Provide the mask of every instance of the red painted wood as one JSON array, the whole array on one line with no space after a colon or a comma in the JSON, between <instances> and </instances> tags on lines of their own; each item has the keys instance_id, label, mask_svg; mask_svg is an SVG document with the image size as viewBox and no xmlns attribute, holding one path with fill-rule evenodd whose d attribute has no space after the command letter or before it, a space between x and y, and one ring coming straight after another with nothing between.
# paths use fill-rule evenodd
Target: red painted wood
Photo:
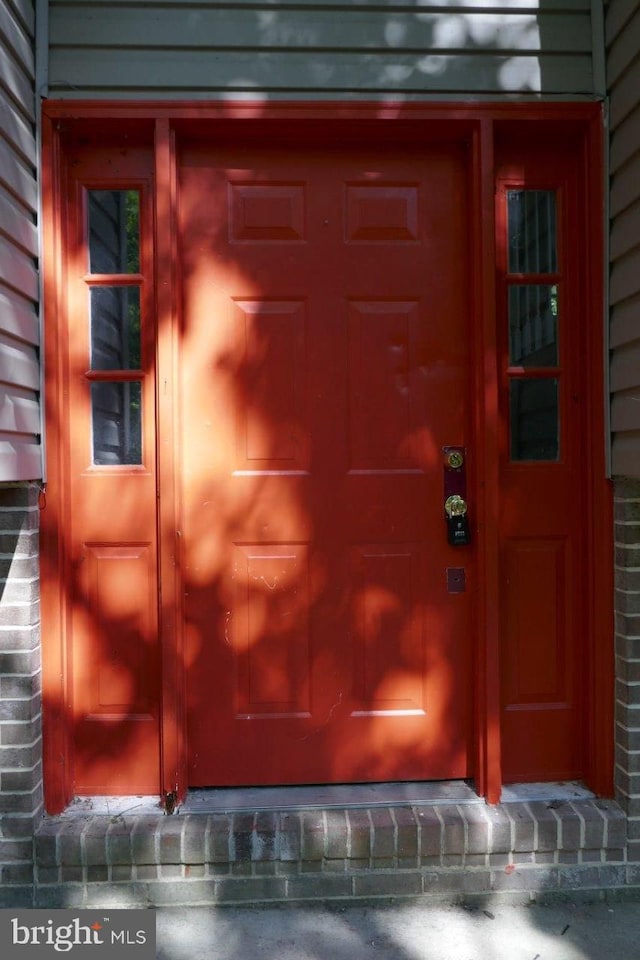
<instances>
[{"instance_id":1,"label":"red painted wood","mask_svg":"<svg viewBox=\"0 0 640 960\"><path fill-rule=\"evenodd\" d=\"M614 594L613 545L613 489L609 477L608 452L601 439L607 432L609 398L602 372L602 357L606 356L605 337L608 315L603 315L605 272L604 236L609 224L603 224L595 211L606 210L604 166L606 143L604 116L602 106L594 114L585 132L583 162L585 173L578 202L585 220L584 234L586 274L584 278L584 309L592 331L586 354L588 383L587 392L590 413L585 426L588 511L587 526L587 553L593 560L588 569L589 585L587 593L587 709L584 721L588 734L587 765L586 778L592 790L603 796L612 796L614 791L614 739L611 733L614 727L615 646L602 640L615 635L611 598Z\"/></svg>"},{"instance_id":2,"label":"red painted wood","mask_svg":"<svg viewBox=\"0 0 640 960\"><path fill-rule=\"evenodd\" d=\"M500 723L501 694L500 687L500 643L499 512L499 441L501 428L498 404L497 335L495 316L496 291L495 252L495 199L494 124L492 119L486 118L479 124L473 140L475 189L475 204L473 210L473 257L474 302L477 306L477 315L473 327L473 407L476 442L476 483L478 507L478 583L483 586L478 592L477 619L478 623L477 646L474 657L476 730L473 741L475 754L475 775L478 792L491 803L499 803L502 783Z\"/></svg>"},{"instance_id":3,"label":"red painted wood","mask_svg":"<svg viewBox=\"0 0 640 960\"><path fill-rule=\"evenodd\" d=\"M499 164L510 164L527 144L557 144L572 138L587 174L580 186L579 209L588 213L574 234L584 239L584 265L578 292L587 336L582 344L585 402L580 422L581 482L585 484L584 592L582 598L585 630L582 640L585 696L576 716L581 724L588 782L601 793L611 793L612 713L611 539L611 493L604 476L601 316L602 271L601 202L602 121L599 104L502 104L253 103L225 104L46 101L43 108L47 329L47 432L50 487L43 516L43 658L46 803L50 813L62 808L73 793L73 645L67 617L76 608L69 601L77 567L69 532L76 503L67 442L67 424L74 409L66 359L68 291L63 284L63 246L73 253L74 231L65 233L66 185L61 186L58 153L67 154L78 138L94 144L96 157L108 144L151 144L157 127L156 175L158 179L157 239L162 275L157 278L161 316L177 315L172 292L177 280L169 262L176 259L173 219L177 198L171 183L173 140L217 138L264 143L281 136L302 143L334 134L338 143L375 129L376 142L395 143L397 155L420 135L424 143L463 136L473 141L475 178L473 219L481 218L482 228L468 224L474 274L468 282L474 294L468 315L475 317L482 303L483 329L473 325L473 424L476 436L470 436L470 475L477 486L478 581L467 579L480 641L472 661L476 683L475 771L478 788L491 800L498 800L501 778L496 699L499 659L496 644L499 624L497 599L505 583L497 571L495 515L505 490L499 484L494 439L498 423L493 359L493 271L488 233L493 215L486 205L493 181L492 136L497 134ZM179 493L171 488L176 476L171 453L162 447L159 469L164 500L159 521L162 588L163 696L163 789L182 773L186 759L180 705L183 667L193 668L194 646L186 648L191 658L185 665L179 639L180 554L175 542L181 532ZM169 405L176 407L174 378L180 346L189 345L185 317L178 314L172 341L158 342L159 359L168 403L158 406L161 444L180 446ZM376 554L349 555L354 572L378 567L383 585L396 583L405 557L396 556L389 565ZM357 674L361 698L386 663L378 650L373 672ZM305 433L296 433L294 455L313 464L313 447L305 448ZM281 409L296 392L297 383L274 390L274 404ZM245 436L260 443L251 417L244 416ZM366 609L360 620L370 635L373 620ZM256 292L243 289L239 298L249 302ZM348 421L358 427L357 403ZM385 430L397 414L391 404ZM288 569L295 569L297 555L292 551ZM126 738L118 739L126 763ZM459 567L458 553L446 566ZM187 589L200 588L191 575ZM244 563L255 563L244 551ZM385 610L373 607L380 619Z\"/></svg>"},{"instance_id":4,"label":"red painted wood","mask_svg":"<svg viewBox=\"0 0 640 960\"><path fill-rule=\"evenodd\" d=\"M155 152L156 216L155 229L157 328L157 377L163 388L157 392L158 484L162 494L158 502L158 521L160 637L162 656L161 790L163 794L175 792L180 799L187 791L184 687L182 680L184 671L182 589L179 527L180 509L176 458L179 447L178 392L176 371L179 354L177 232L176 215L177 183L175 135L167 119L158 119L155 129Z\"/></svg>"},{"instance_id":5,"label":"red painted wood","mask_svg":"<svg viewBox=\"0 0 640 960\"><path fill-rule=\"evenodd\" d=\"M66 478L66 520L59 532L64 548L64 595L61 601L65 617L68 664L71 784L74 794L159 793L159 680L157 595L155 420L155 338L151 228L151 152L136 148L101 151L75 146L66 155L66 189L68 216L65 235L64 288L67 310L58 319L62 344L61 377L69 403L62 408L60 451ZM143 462L141 466L92 466L91 383L97 379L121 380L123 376L89 373L89 293L86 188L141 190L141 275L140 280L142 373L130 375L142 378ZM100 278L100 282L117 284L121 275Z\"/></svg>"},{"instance_id":6,"label":"red painted wood","mask_svg":"<svg viewBox=\"0 0 640 960\"><path fill-rule=\"evenodd\" d=\"M590 415L588 371L584 362L591 336L585 317L584 283L584 249L578 238L585 233L579 199L580 146L559 137L551 149L511 138L501 144L498 162L500 188L498 202L500 347L502 430L502 467L500 477L500 518L502 549L502 752L504 781L572 779L586 776L585 725L587 670L582 647L588 627L583 593L588 571L588 549L585 533L590 500L585 479L591 467L584 446L584 431ZM559 271L547 281L559 285L559 358L554 373L559 382L560 430L560 456L558 462L512 462L509 457L508 383L519 371L509 367L507 320L507 303L509 280L505 242L507 232L505 191L511 187L557 191ZM536 282L536 274L521 277L528 282Z\"/></svg>"},{"instance_id":7,"label":"red painted wood","mask_svg":"<svg viewBox=\"0 0 640 960\"><path fill-rule=\"evenodd\" d=\"M43 773L45 809L51 813L57 813L69 803L73 795L69 758L70 726L67 707L69 701L68 690L65 623L61 572L66 564L62 534L68 503L67 497L51 496L47 493L40 515L41 533L40 565L42 622L43 742ZM52 121L45 118L42 125L43 252L44 290L48 320L44 345L46 367L48 375L43 398L46 420L47 458L47 480L52 490L61 491L64 476L61 452L61 442L66 414L62 375L63 339L60 319L63 315L61 261L61 238L63 219L60 142L54 131Z\"/></svg>"},{"instance_id":8,"label":"red painted wood","mask_svg":"<svg viewBox=\"0 0 640 960\"><path fill-rule=\"evenodd\" d=\"M402 157L373 145L339 149L183 148L180 175L180 245L184 292L182 349L184 492L184 559L190 784L308 782L469 776L469 593L447 593L446 567L465 564L473 583L472 550L448 547L443 511L442 445L469 446L468 384L467 179L464 154L457 146L403 151Z\"/></svg>"}]
</instances>

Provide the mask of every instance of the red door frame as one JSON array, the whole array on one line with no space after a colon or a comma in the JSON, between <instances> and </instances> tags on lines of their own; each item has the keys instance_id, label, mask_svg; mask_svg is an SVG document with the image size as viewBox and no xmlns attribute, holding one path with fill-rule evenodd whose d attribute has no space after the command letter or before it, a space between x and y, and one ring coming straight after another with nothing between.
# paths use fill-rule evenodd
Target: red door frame
<instances>
[{"instance_id":1,"label":"red door frame","mask_svg":"<svg viewBox=\"0 0 640 960\"><path fill-rule=\"evenodd\" d=\"M543 138L571 129L580 143L584 208L588 213L583 252L590 335L588 346L588 428L585 437L588 561L585 601L589 606L586 652L585 729L588 785L599 795L611 795L613 778L612 497L606 474L603 372L604 341L603 194L603 122L601 106L593 103L511 104L276 103L176 103L49 101L44 104L42 176L44 204L43 228L46 323L45 351L48 466L48 491L42 522L44 773L47 811L57 813L72 800L70 731L66 719L69 703L66 627L66 562L63 532L67 518L69 478L59 412L64 406L64 369L56 344L57 317L62 316L64 195L61 188L65 132L82 129L105 144L128 132L154 150L156 198L155 221L156 304L165 319L157 351L158 394L156 403L160 497L158 528L162 670L161 792L186 793L185 703L181 653L180 508L176 469L177 321L179 280L176 264L176 138L182 131L194 136L245 136L264 131L264 124L304 134L305 126L321 124L326 136L344 126L392 140L400 129L420 139L467 138L471 154L470 288L476 314L473 325L472 363L473 412L478 582L484 586L476 595L475 716L472 751L476 788L491 804L499 801L502 781L500 755L500 705L499 456L500 444L498 347L496 326L495 141L500 132L531 130Z\"/></svg>"}]
</instances>

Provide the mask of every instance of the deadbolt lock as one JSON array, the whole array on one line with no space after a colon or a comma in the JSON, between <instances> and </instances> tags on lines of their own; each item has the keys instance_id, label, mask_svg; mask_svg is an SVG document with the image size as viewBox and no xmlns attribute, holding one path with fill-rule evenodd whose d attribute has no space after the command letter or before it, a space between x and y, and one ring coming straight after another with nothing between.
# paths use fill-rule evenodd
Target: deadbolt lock
<instances>
[{"instance_id":1,"label":"deadbolt lock","mask_svg":"<svg viewBox=\"0 0 640 960\"><path fill-rule=\"evenodd\" d=\"M461 451L453 450L447 456L447 466L451 469L460 469L464 462L464 457Z\"/></svg>"}]
</instances>

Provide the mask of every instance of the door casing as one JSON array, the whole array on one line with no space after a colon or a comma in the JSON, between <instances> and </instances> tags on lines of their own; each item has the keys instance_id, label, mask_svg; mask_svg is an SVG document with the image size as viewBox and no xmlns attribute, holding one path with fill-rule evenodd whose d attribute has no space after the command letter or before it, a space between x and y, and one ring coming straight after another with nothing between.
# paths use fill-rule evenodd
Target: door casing
<instances>
[{"instance_id":1,"label":"door casing","mask_svg":"<svg viewBox=\"0 0 640 960\"><path fill-rule=\"evenodd\" d=\"M67 643L69 561L64 532L70 486L66 431L58 416L63 406L66 370L59 347L64 315L64 230L66 209L63 185L66 145L78 137L99 146L120 141L146 145L152 153L155 188L154 230L157 332L157 472L160 495L157 523L161 665L160 793L186 791L185 709L182 658L179 486L177 482L177 382L179 277L176 246L177 159L181 137L257 138L287 132L301 138L321 125L325 137L378 136L398 143L448 139L466 139L471 155L469 230L470 287L473 316L471 341L475 483L473 492L477 549L477 579L484 586L474 597L476 630L474 660L474 761L476 789L491 802L498 802L502 781L500 749L500 461L503 430L500 404L499 335L496 325L496 223L494 206L498 148L503 159L510 143L570 141L574 144L581 200L586 213L586 230L580 240L586 330L583 361L588 371L581 422L586 564L585 602L588 606L584 643L583 728L586 742L584 780L599 795L611 794L613 769L613 654L611 528L611 489L606 477L605 436L603 285L603 127L601 106L590 103L513 104L245 103L46 102L43 109L44 254L46 325L45 349L48 470L46 506L42 511L43 690L46 807L52 814L64 808L73 797L70 665Z\"/></svg>"}]
</instances>

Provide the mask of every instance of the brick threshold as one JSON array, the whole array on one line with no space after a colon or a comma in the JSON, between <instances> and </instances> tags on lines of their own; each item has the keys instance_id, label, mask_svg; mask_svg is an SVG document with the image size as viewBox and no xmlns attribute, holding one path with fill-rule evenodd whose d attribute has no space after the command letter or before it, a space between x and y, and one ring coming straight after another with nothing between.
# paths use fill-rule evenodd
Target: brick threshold
<instances>
[{"instance_id":1,"label":"brick threshold","mask_svg":"<svg viewBox=\"0 0 640 960\"><path fill-rule=\"evenodd\" d=\"M640 884L640 868L627 860L626 815L614 801L593 799L515 801L498 805L445 802L422 807L410 804L322 810L258 810L234 813L180 813L168 817L159 812L99 814L90 811L45 818L35 836L35 879L31 894L34 906L155 906L189 904L263 903L402 898L433 898L455 901L480 896L515 895L528 899L580 891L622 890Z\"/></svg>"}]
</instances>

